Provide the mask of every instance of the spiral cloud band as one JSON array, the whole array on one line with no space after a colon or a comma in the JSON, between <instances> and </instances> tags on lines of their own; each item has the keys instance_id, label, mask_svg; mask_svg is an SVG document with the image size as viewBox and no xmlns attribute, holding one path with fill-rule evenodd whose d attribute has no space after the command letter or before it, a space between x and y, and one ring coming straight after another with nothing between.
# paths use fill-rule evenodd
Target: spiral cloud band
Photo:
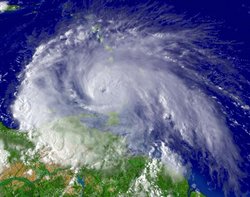
<instances>
[{"instance_id":1,"label":"spiral cloud band","mask_svg":"<svg viewBox=\"0 0 250 197\"><path fill-rule=\"evenodd\" d=\"M191 160L195 158L201 159L201 165L208 165L212 177L215 172L225 188L233 188L237 190L239 177L241 173L238 167L239 155L231 137L222 115L213 101L197 83L185 80L184 74L190 75L187 68L197 58L202 62L209 62L212 57L209 51L200 47L198 43L199 39L206 39L202 27L182 27L180 19L176 19L170 14L163 19L171 24L172 30L148 29L149 24L140 24L138 16L131 20L120 17L116 19L89 15L85 17L84 22L78 22L63 33L40 45L33 56L32 60L27 66L24 72L24 78L12 108L14 116L20 123L20 129L32 131L32 135L40 136L36 138L38 145L45 144L49 146L55 162L62 162L73 165L86 163L87 157L82 140L75 139L82 136L73 129L60 133L45 126L54 121L70 116L76 116L80 114L94 114L102 119L112 113L116 113L119 118L119 124L108 128L113 133L125 137L129 150L134 154L144 154L159 158L175 173L185 173L188 169L184 167L192 165ZM183 77L177 74L183 72ZM227 177L223 177L226 171Z\"/></svg>"}]
</instances>

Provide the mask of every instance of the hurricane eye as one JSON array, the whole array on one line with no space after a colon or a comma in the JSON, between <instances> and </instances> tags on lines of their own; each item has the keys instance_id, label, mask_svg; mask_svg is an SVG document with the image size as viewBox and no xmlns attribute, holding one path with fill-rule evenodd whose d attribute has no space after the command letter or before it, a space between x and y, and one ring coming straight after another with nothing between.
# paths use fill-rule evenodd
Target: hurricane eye
<instances>
[{"instance_id":1,"label":"hurricane eye","mask_svg":"<svg viewBox=\"0 0 250 197\"><path fill-rule=\"evenodd\" d=\"M231 48L231 42L220 41L219 31L215 31L216 23L206 18L190 17L189 13L178 14L163 0L145 1L118 0L100 1L70 1L57 1L45 0L35 5L35 11L27 14L25 8L16 13L13 17L26 13L21 20L17 20L21 25L31 17L29 22L13 32L6 34L6 42L12 39L11 35L21 34L17 39L25 37L25 41L10 46L5 52L7 57L10 50L32 43L27 49L33 53L22 71L23 79L20 78L20 88L15 89L15 100L10 102L13 116L20 124L20 130L26 131L34 144L34 149L38 155L46 146L46 153L41 161L69 168L70 175L60 182L55 183L67 185L60 194L55 192L54 196L67 196L66 189L79 191L71 195L98 196L193 196L192 191L199 193L189 185L192 181L199 184L199 177L204 178L205 185L200 184L208 194L214 183L225 195L239 191L244 179L242 167L242 156L234 139L235 135L231 130L239 128L247 130L247 125L238 123L231 115L236 114L244 121L250 107L240 97L243 87L248 87L241 84L242 79L247 81L238 70L224 48ZM34 174L42 176L28 183L26 174L23 179L13 177L14 183L25 179L25 183L17 184L28 190L28 196L35 196L33 185L40 181L48 181L44 176L54 174L51 170L43 171L39 168ZM12 144L5 142L5 134L1 135L1 124L0 126L0 153L2 146L12 152ZM0 106L9 95L8 91L13 88L11 81L7 88L7 93L0 98ZM0 24L6 23L4 19L13 15L0 13ZM77 183L78 177L90 177L86 183L86 188L79 188L85 184L81 178ZM9 156L20 156L14 150ZM40 167L40 163L28 166L29 167ZM2 31L13 29L6 26ZM0 197L2 183L0 174ZM52 22L57 24L50 30ZM51 10L48 5L52 6L59 4ZM61 175L61 171L55 171L55 174ZM4 118L6 114L0 114L0 118ZM7 4L0 2L0 7ZM56 186L54 182L48 186ZM0 80L5 77L0 74ZM26 160L24 155L20 160Z\"/></svg>"}]
</instances>

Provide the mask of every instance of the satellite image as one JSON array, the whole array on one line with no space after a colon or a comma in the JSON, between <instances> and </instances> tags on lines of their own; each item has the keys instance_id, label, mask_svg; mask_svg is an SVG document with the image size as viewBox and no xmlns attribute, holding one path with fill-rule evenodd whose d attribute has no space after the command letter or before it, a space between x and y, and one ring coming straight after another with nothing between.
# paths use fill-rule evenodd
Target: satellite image
<instances>
[{"instance_id":1,"label":"satellite image","mask_svg":"<svg viewBox=\"0 0 250 197\"><path fill-rule=\"evenodd\" d=\"M150 197L250 197L250 2L242 0L201 1L195 0L184 1L178 0L10 0L0 2L0 197Z\"/></svg>"}]
</instances>

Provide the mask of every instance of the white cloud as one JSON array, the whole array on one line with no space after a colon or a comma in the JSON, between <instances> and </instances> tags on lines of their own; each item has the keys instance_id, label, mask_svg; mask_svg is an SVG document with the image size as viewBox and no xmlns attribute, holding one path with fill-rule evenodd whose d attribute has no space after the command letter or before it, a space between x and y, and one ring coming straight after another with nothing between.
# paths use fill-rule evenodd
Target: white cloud
<instances>
[{"instance_id":1,"label":"white cloud","mask_svg":"<svg viewBox=\"0 0 250 197\"><path fill-rule=\"evenodd\" d=\"M21 85L17 98L12 107L14 117L19 120L21 129L39 131L41 141L48 143L52 150L51 157L59 162L66 162L67 158L75 158L67 160L74 166L79 160L83 152L75 152L70 150L84 149L82 138L76 132L66 131L59 133L52 129L43 126L49 123L67 116L81 114L89 110L96 113L105 114L116 111L120 116L121 126L112 132L126 135L130 148L139 152L149 150L147 146L152 146L157 137L165 143L170 143L170 136L175 137L188 144L193 151L199 151L204 155L209 154L209 159L216 161L210 167L211 172L216 171L220 173L220 168L225 168L229 174L229 184L235 184L240 173L237 164L239 157L237 149L233 143L229 132L223 120L222 114L218 112L215 105L203 91L197 87L192 89L182 78L175 74L172 70L177 68L181 69L186 62L192 63L194 56L199 56L201 49L193 43L203 35L199 28L190 28L174 32L149 33L145 35L138 32L136 28L122 32L116 31L120 26L127 25L126 21L120 21L116 25L112 24L100 30L104 38L103 43L98 42L91 30L91 25L87 24L73 28L37 48L32 60L25 70L25 78ZM172 156L178 153L169 154L169 149L161 149L166 164L178 169L179 160ZM210 53L204 50L201 57L201 61L208 62L205 55ZM189 51L179 43L181 43L193 48ZM160 122L162 126L158 131L156 122ZM106 50L103 44L108 46L113 50ZM181 165L177 171L183 172ZM188 72L186 69L181 72ZM111 56L113 61L109 61ZM183 145L179 144L177 148Z\"/></svg>"},{"instance_id":2,"label":"white cloud","mask_svg":"<svg viewBox=\"0 0 250 197\"><path fill-rule=\"evenodd\" d=\"M7 161L9 155L9 151L8 153L4 148L4 144L3 141L0 140L0 175L1 173L5 167L7 167L8 163L8 159Z\"/></svg>"},{"instance_id":3,"label":"white cloud","mask_svg":"<svg viewBox=\"0 0 250 197\"><path fill-rule=\"evenodd\" d=\"M8 8L8 2L7 1L3 1L1 2L0 3L0 13L6 11Z\"/></svg>"}]
</instances>

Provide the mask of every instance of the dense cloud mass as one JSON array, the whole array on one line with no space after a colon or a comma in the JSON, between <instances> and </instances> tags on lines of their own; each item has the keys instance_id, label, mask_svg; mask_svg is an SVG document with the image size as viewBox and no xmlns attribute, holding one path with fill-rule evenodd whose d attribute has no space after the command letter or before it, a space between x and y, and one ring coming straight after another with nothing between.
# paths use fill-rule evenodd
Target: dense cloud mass
<instances>
[{"instance_id":1,"label":"dense cloud mass","mask_svg":"<svg viewBox=\"0 0 250 197\"><path fill-rule=\"evenodd\" d=\"M73 132L80 139L82 134L76 133L74 129L60 133L53 131L53 127L45 128L52 122L70 116L75 116L81 114L94 114L101 118L115 112L119 117L119 125L108 128L114 133L125 137L130 151L135 154L144 154L159 158L176 173L184 173L188 170L185 166L192 166L191 159L200 159L201 165L207 165L210 170L211 176L217 174L218 178L224 185L225 190L229 188L238 189L238 180L241 175L238 165L240 157L230 135L230 131L224 123L223 115L217 109L217 105L204 91L199 84L185 80L185 74L189 75L188 66L200 63L208 63L215 59L211 51L203 48L199 43L203 39L205 43L209 39L204 32L205 27L195 25L191 26L184 26L183 18L167 13L163 14L160 9L157 14L152 10L151 22L154 17L154 23L165 21L171 27L166 29L154 28L150 21L141 23L140 12L126 19L122 13L115 19L110 15L89 15L73 24L64 32L45 42L38 47L31 61L27 66L24 72L24 79L12 108L14 116L20 123L20 129L33 131L33 135L40 135L36 139L38 144L45 144L51 147L55 161L81 165L87 161L84 157L82 141L76 141L74 136L69 137L69 133ZM56 148L55 143L65 145ZM77 153L68 155L68 148L73 153Z\"/></svg>"}]
</instances>

